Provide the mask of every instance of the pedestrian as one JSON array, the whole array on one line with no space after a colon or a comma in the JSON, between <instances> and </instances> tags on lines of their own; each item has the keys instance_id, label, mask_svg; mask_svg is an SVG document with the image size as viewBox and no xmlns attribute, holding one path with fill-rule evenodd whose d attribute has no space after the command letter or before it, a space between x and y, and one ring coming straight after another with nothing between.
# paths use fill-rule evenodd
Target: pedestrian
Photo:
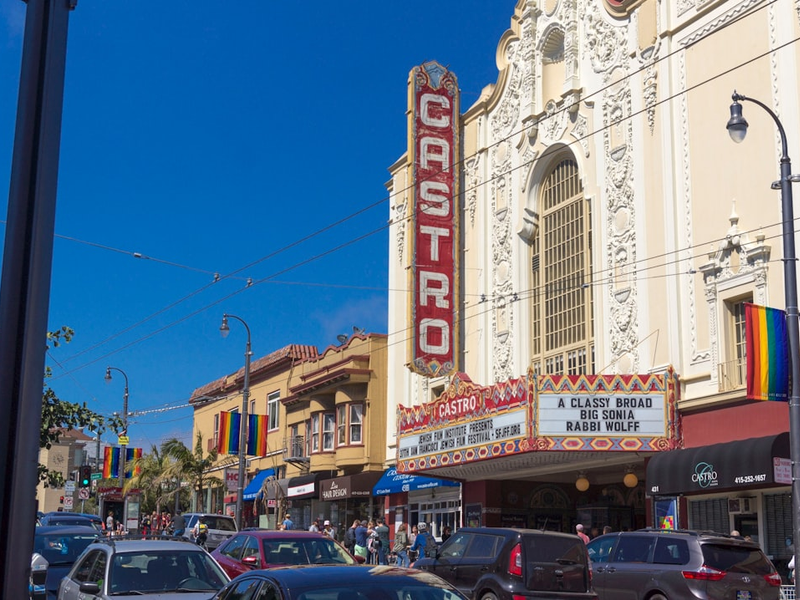
<instances>
[{"instance_id":1,"label":"pedestrian","mask_svg":"<svg viewBox=\"0 0 800 600\"><path fill-rule=\"evenodd\" d=\"M408 535L409 541L409 545L408 554L409 560L412 564L416 560L417 556L416 551L412 551L411 547L414 543L418 534L418 530L417 525L412 525L411 531Z\"/></svg>"},{"instance_id":2,"label":"pedestrian","mask_svg":"<svg viewBox=\"0 0 800 600\"><path fill-rule=\"evenodd\" d=\"M356 556L360 556L367 560L368 551L367 546L367 542L368 530L366 521L355 521L359 524L355 528L354 532L355 538L354 553Z\"/></svg>"},{"instance_id":3,"label":"pedestrian","mask_svg":"<svg viewBox=\"0 0 800 600\"><path fill-rule=\"evenodd\" d=\"M452 530L450 526L445 526L442 535L442 542L444 542L451 537L452 533Z\"/></svg>"},{"instance_id":4,"label":"pedestrian","mask_svg":"<svg viewBox=\"0 0 800 600\"><path fill-rule=\"evenodd\" d=\"M588 536L584 532L584 526L580 523L575 526L576 532L576 533L581 540L586 544L588 544L590 540Z\"/></svg>"},{"instance_id":5,"label":"pedestrian","mask_svg":"<svg viewBox=\"0 0 800 600\"><path fill-rule=\"evenodd\" d=\"M603 535L607 534L612 532L612 528L610 525L606 525L603 529Z\"/></svg>"},{"instance_id":6,"label":"pedestrian","mask_svg":"<svg viewBox=\"0 0 800 600\"><path fill-rule=\"evenodd\" d=\"M196 523L193 529L192 533L195 540L197 544L205 549L207 549L206 543L208 534L208 527L205 516L201 516Z\"/></svg>"},{"instance_id":7,"label":"pedestrian","mask_svg":"<svg viewBox=\"0 0 800 600\"><path fill-rule=\"evenodd\" d=\"M375 533L380 543L378 547L378 564L383 565L387 565L387 554L389 550L389 528L385 523L383 517L378 517L376 521Z\"/></svg>"},{"instance_id":8,"label":"pedestrian","mask_svg":"<svg viewBox=\"0 0 800 600\"><path fill-rule=\"evenodd\" d=\"M309 532L314 532L318 533L320 531L319 524L319 519L315 519L309 528Z\"/></svg>"},{"instance_id":9,"label":"pedestrian","mask_svg":"<svg viewBox=\"0 0 800 600\"><path fill-rule=\"evenodd\" d=\"M150 524L151 526L150 517L146 513L143 515L142 522L142 532L145 536L151 533Z\"/></svg>"},{"instance_id":10,"label":"pedestrian","mask_svg":"<svg viewBox=\"0 0 800 600\"><path fill-rule=\"evenodd\" d=\"M380 542L375 531L375 523L371 518L367 524L367 548L368 552L367 555L368 561L367 559L368 564L377 564L378 554L378 547L380 546Z\"/></svg>"},{"instance_id":11,"label":"pedestrian","mask_svg":"<svg viewBox=\"0 0 800 600\"><path fill-rule=\"evenodd\" d=\"M401 523L395 535L395 541L392 549L397 558L397 566L408 568L410 564L408 553L409 541L407 530L407 526L405 523Z\"/></svg>"},{"instance_id":12,"label":"pedestrian","mask_svg":"<svg viewBox=\"0 0 800 600\"><path fill-rule=\"evenodd\" d=\"M333 539L335 538L335 533L331 524L330 520L325 520L323 525L323 529L322 534Z\"/></svg>"},{"instance_id":13,"label":"pedestrian","mask_svg":"<svg viewBox=\"0 0 800 600\"><path fill-rule=\"evenodd\" d=\"M178 537L183 536L185 532L186 528L186 523L185 518L179 509L174 516L171 525L173 530L172 535Z\"/></svg>"},{"instance_id":14,"label":"pedestrian","mask_svg":"<svg viewBox=\"0 0 800 600\"><path fill-rule=\"evenodd\" d=\"M109 511L105 521L106 532L110 537L114 533L115 529L115 522L114 515L113 511Z\"/></svg>"},{"instance_id":15,"label":"pedestrian","mask_svg":"<svg viewBox=\"0 0 800 600\"><path fill-rule=\"evenodd\" d=\"M285 517L282 524L283 524L285 530L291 530L294 528L294 524L292 520L291 521L291 517L290 513L286 513Z\"/></svg>"},{"instance_id":16,"label":"pedestrian","mask_svg":"<svg viewBox=\"0 0 800 600\"><path fill-rule=\"evenodd\" d=\"M355 535L355 531L360 524L360 522L357 518L350 527L346 530L344 534L344 538L343 542L345 546L351 554L355 555L355 546L356 540Z\"/></svg>"},{"instance_id":17,"label":"pedestrian","mask_svg":"<svg viewBox=\"0 0 800 600\"><path fill-rule=\"evenodd\" d=\"M418 533L410 549L412 551L417 552L419 557L429 557L434 558L436 554L436 542L427 530L427 524L424 522L419 522L417 526Z\"/></svg>"}]
</instances>

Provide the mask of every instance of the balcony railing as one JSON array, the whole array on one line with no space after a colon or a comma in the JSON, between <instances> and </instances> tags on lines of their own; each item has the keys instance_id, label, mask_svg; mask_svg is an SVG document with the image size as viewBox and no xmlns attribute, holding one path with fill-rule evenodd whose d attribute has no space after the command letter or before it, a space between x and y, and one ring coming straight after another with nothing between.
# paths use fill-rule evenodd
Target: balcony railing
<instances>
[{"instance_id":1,"label":"balcony railing","mask_svg":"<svg viewBox=\"0 0 800 600\"><path fill-rule=\"evenodd\" d=\"M719 392L732 391L746 387L746 357L727 362L718 364L719 386Z\"/></svg>"},{"instance_id":2,"label":"balcony railing","mask_svg":"<svg viewBox=\"0 0 800 600\"><path fill-rule=\"evenodd\" d=\"M284 461L291 463L308 463L310 460L306 452L305 440L305 436L291 436L284 439Z\"/></svg>"}]
</instances>

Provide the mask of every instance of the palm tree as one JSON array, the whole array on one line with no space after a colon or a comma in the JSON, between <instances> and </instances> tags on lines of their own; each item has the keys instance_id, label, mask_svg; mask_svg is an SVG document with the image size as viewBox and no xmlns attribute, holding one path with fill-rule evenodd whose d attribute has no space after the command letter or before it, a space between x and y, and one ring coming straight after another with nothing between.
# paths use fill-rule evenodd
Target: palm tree
<instances>
[{"instance_id":1,"label":"palm tree","mask_svg":"<svg viewBox=\"0 0 800 600\"><path fill-rule=\"evenodd\" d=\"M174 494L174 486L169 485L171 480L167 473L175 470L175 459L166 455L153 444L151 451L134 460L132 467L132 473L138 473L126 481L125 490L134 488L142 490L142 511L156 510L160 513L161 506L166 503Z\"/></svg>"},{"instance_id":2,"label":"palm tree","mask_svg":"<svg viewBox=\"0 0 800 600\"><path fill-rule=\"evenodd\" d=\"M199 497L198 511L203 512L203 491L204 487L221 485L221 481L216 477L209 475L209 470L214 467L217 459L217 449L211 449L204 458L202 439L202 434L198 433L194 450L190 450L181 440L174 438L167 440L162 444L161 451L163 455L174 459L172 466L164 474L170 478L174 477L181 481L186 481L191 485L191 489L196 489Z\"/></svg>"}]
</instances>

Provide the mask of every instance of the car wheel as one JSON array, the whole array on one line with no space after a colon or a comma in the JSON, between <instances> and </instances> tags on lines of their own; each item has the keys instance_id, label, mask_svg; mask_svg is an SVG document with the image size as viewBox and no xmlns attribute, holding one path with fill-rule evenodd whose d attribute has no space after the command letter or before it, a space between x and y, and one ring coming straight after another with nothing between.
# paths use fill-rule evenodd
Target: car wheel
<instances>
[{"instance_id":1,"label":"car wheel","mask_svg":"<svg viewBox=\"0 0 800 600\"><path fill-rule=\"evenodd\" d=\"M484 592L480 597L480 600L498 600L497 595L490 591L486 591L488 592Z\"/></svg>"}]
</instances>

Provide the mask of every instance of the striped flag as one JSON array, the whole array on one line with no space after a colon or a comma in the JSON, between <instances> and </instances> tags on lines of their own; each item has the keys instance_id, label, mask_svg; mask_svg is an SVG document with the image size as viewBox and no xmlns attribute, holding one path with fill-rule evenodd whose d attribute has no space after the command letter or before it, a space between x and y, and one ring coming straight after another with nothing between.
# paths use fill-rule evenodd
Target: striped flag
<instances>
[{"instance_id":1,"label":"striped flag","mask_svg":"<svg viewBox=\"0 0 800 600\"><path fill-rule=\"evenodd\" d=\"M239 442L241 418L241 414L237 412L221 412L219 416L219 429L217 449L219 454L239 454Z\"/></svg>"},{"instance_id":2,"label":"striped flag","mask_svg":"<svg viewBox=\"0 0 800 600\"><path fill-rule=\"evenodd\" d=\"M267 455L267 439L268 423L266 415L254 415L250 414L248 420L248 431L247 454L255 456L264 457Z\"/></svg>"},{"instance_id":3,"label":"striped flag","mask_svg":"<svg viewBox=\"0 0 800 600\"><path fill-rule=\"evenodd\" d=\"M746 395L748 399L756 400L787 401L789 394L789 359L785 312L781 310L752 304L745 303L746 354L747 368L747 382Z\"/></svg>"},{"instance_id":4,"label":"striped flag","mask_svg":"<svg viewBox=\"0 0 800 600\"><path fill-rule=\"evenodd\" d=\"M120 467L121 455L119 447L106 446L104 450L104 457L102 477L106 479L113 478L119 478L120 474ZM126 459L125 478L128 479L141 473L141 467L133 467L134 461L142 457L143 452L141 448L126 448ZM134 469L133 474L131 469Z\"/></svg>"},{"instance_id":5,"label":"striped flag","mask_svg":"<svg viewBox=\"0 0 800 600\"><path fill-rule=\"evenodd\" d=\"M141 466L137 465L134 468L134 461L141 458L143 453L142 448L127 448L126 455L126 478L129 478L140 475L141 471ZM133 469L133 472L130 470Z\"/></svg>"}]
</instances>

